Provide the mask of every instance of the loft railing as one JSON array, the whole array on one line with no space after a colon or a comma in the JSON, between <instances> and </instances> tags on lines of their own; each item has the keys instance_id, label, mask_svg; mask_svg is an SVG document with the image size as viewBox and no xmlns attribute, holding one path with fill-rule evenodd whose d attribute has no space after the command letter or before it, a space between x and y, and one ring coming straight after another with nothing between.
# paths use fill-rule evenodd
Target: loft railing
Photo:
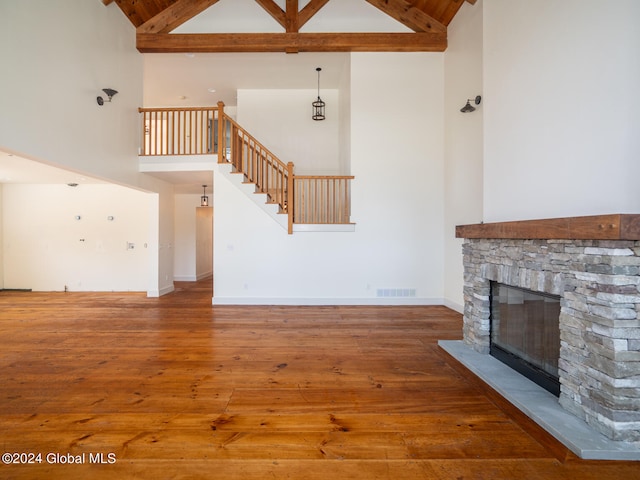
<instances>
[{"instance_id":1,"label":"loft railing","mask_svg":"<svg viewBox=\"0 0 640 480\"><path fill-rule=\"evenodd\" d=\"M169 155L192 155L213 154L215 148L213 135L215 123L217 121L218 107L194 107L192 108L138 108L142 116L143 127L142 132L141 151L140 155L146 156Z\"/></svg>"},{"instance_id":2,"label":"loft railing","mask_svg":"<svg viewBox=\"0 0 640 480\"><path fill-rule=\"evenodd\" d=\"M354 176L304 176L294 175L294 165L290 162L286 164L279 159L224 112L224 102L219 102L217 107L167 108L140 108L142 123L141 156L176 155L195 155L218 154L218 162L231 164L233 171L244 175L245 181L254 184L257 192L266 194L267 202L278 205L279 212L288 216L288 233L293 233L293 224L350 224L350 213L351 195L350 182Z\"/></svg>"}]
</instances>

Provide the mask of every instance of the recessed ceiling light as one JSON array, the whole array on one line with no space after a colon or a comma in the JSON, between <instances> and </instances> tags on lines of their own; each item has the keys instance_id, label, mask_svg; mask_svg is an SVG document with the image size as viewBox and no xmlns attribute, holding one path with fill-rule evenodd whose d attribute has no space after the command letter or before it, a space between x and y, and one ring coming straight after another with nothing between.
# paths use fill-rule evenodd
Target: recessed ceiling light
<instances>
[{"instance_id":1,"label":"recessed ceiling light","mask_svg":"<svg viewBox=\"0 0 640 480\"><path fill-rule=\"evenodd\" d=\"M189 58L191 58L195 57L195 54L193 53L185 53L184 55Z\"/></svg>"},{"instance_id":2,"label":"recessed ceiling light","mask_svg":"<svg viewBox=\"0 0 640 480\"><path fill-rule=\"evenodd\" d=\"M214 88L208 88L207 91L211 93L215 93L216 91L216 89Z\"/></svg>"},{"instance_id":3,"label":"recessed ceiling light","mask_svg":"<svg viewBox=\"0 0 640 480\"><path fill-rule=\"evenodd\" d=\"M185 100L187 97L183 95L180 95L178 98L181 100Z\"/></svg>"}]
</instances>

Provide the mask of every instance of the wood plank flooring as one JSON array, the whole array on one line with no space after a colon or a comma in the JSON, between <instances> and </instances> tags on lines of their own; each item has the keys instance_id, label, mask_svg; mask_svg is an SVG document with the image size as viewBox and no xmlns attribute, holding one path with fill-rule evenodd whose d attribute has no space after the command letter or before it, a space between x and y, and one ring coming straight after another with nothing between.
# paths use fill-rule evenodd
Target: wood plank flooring
<instances>
[{"instance_id":1,"label":"wood plank flooring","mask_svg":"<svg viewBox=\"0 0 640 480\"><path fill-rule=\"evenodd\" d=\"M1 479L312 479L434 479L438 480L501 479L640 479L640 463L583 461L566 452L466 376L437 346L437 340L461 338L461 315L443 307L255 307L211 306L211 281L178 284L177 292L154 300L137 293L48 293L0 292L0 452L30 453L36 463L0 465Z\"/></svg>"}]
</instances>

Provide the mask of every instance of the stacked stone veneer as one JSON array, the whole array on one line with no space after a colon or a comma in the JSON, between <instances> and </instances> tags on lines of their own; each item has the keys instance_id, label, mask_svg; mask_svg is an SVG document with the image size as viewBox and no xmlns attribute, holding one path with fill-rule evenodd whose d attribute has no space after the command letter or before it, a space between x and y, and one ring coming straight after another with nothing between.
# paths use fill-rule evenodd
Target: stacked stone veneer
<instances>
[{"instance_id":1,"label":"stacked stone veneer","mask_svg":"<svg viewBox=\"0 0 640 480\"><path fill-rule=\"evenodd\" d=\"M561 344L559 365L561 386L560 403L565 409L580 417L611 439L640 443L640 241L465 239L463 247L464 263L464 341L480 353L488 353L490 341L490 281L561 296L560 332Z\"/></svg>"}]
</instances>

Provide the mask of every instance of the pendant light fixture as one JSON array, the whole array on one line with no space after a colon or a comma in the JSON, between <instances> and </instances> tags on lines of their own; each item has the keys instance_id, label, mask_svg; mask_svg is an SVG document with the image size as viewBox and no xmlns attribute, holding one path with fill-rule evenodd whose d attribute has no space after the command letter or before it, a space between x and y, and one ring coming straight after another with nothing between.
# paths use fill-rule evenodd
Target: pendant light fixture
<instances>
[{"instance_id":1,"label":"pendant light fixture","mask_svg":"<svg viewBox=\"0 0 640 480\"><path fill-rule=\"evenodd\" d=\"M203 189L203 194L201 197L201 201L200 205L201 207L205 207L209 206L209 200L207 195L206 194L206 189L207 185L202 185Z\"/></svg>"},{"instance_id":2,"label":"pendant light fixture","mask_svg":"<svg viewBox=\"0 0 640 480\"><path fill-rule=\"evenodd\" d=\"M313 112L312 113L312 119L316 121L320 121L325 119L325 102L322 101L320 97L320 74L321 68L319 67L315 69L318 73L318 93L317 100L312 103Z\"/></svg>"}]
</instances>

